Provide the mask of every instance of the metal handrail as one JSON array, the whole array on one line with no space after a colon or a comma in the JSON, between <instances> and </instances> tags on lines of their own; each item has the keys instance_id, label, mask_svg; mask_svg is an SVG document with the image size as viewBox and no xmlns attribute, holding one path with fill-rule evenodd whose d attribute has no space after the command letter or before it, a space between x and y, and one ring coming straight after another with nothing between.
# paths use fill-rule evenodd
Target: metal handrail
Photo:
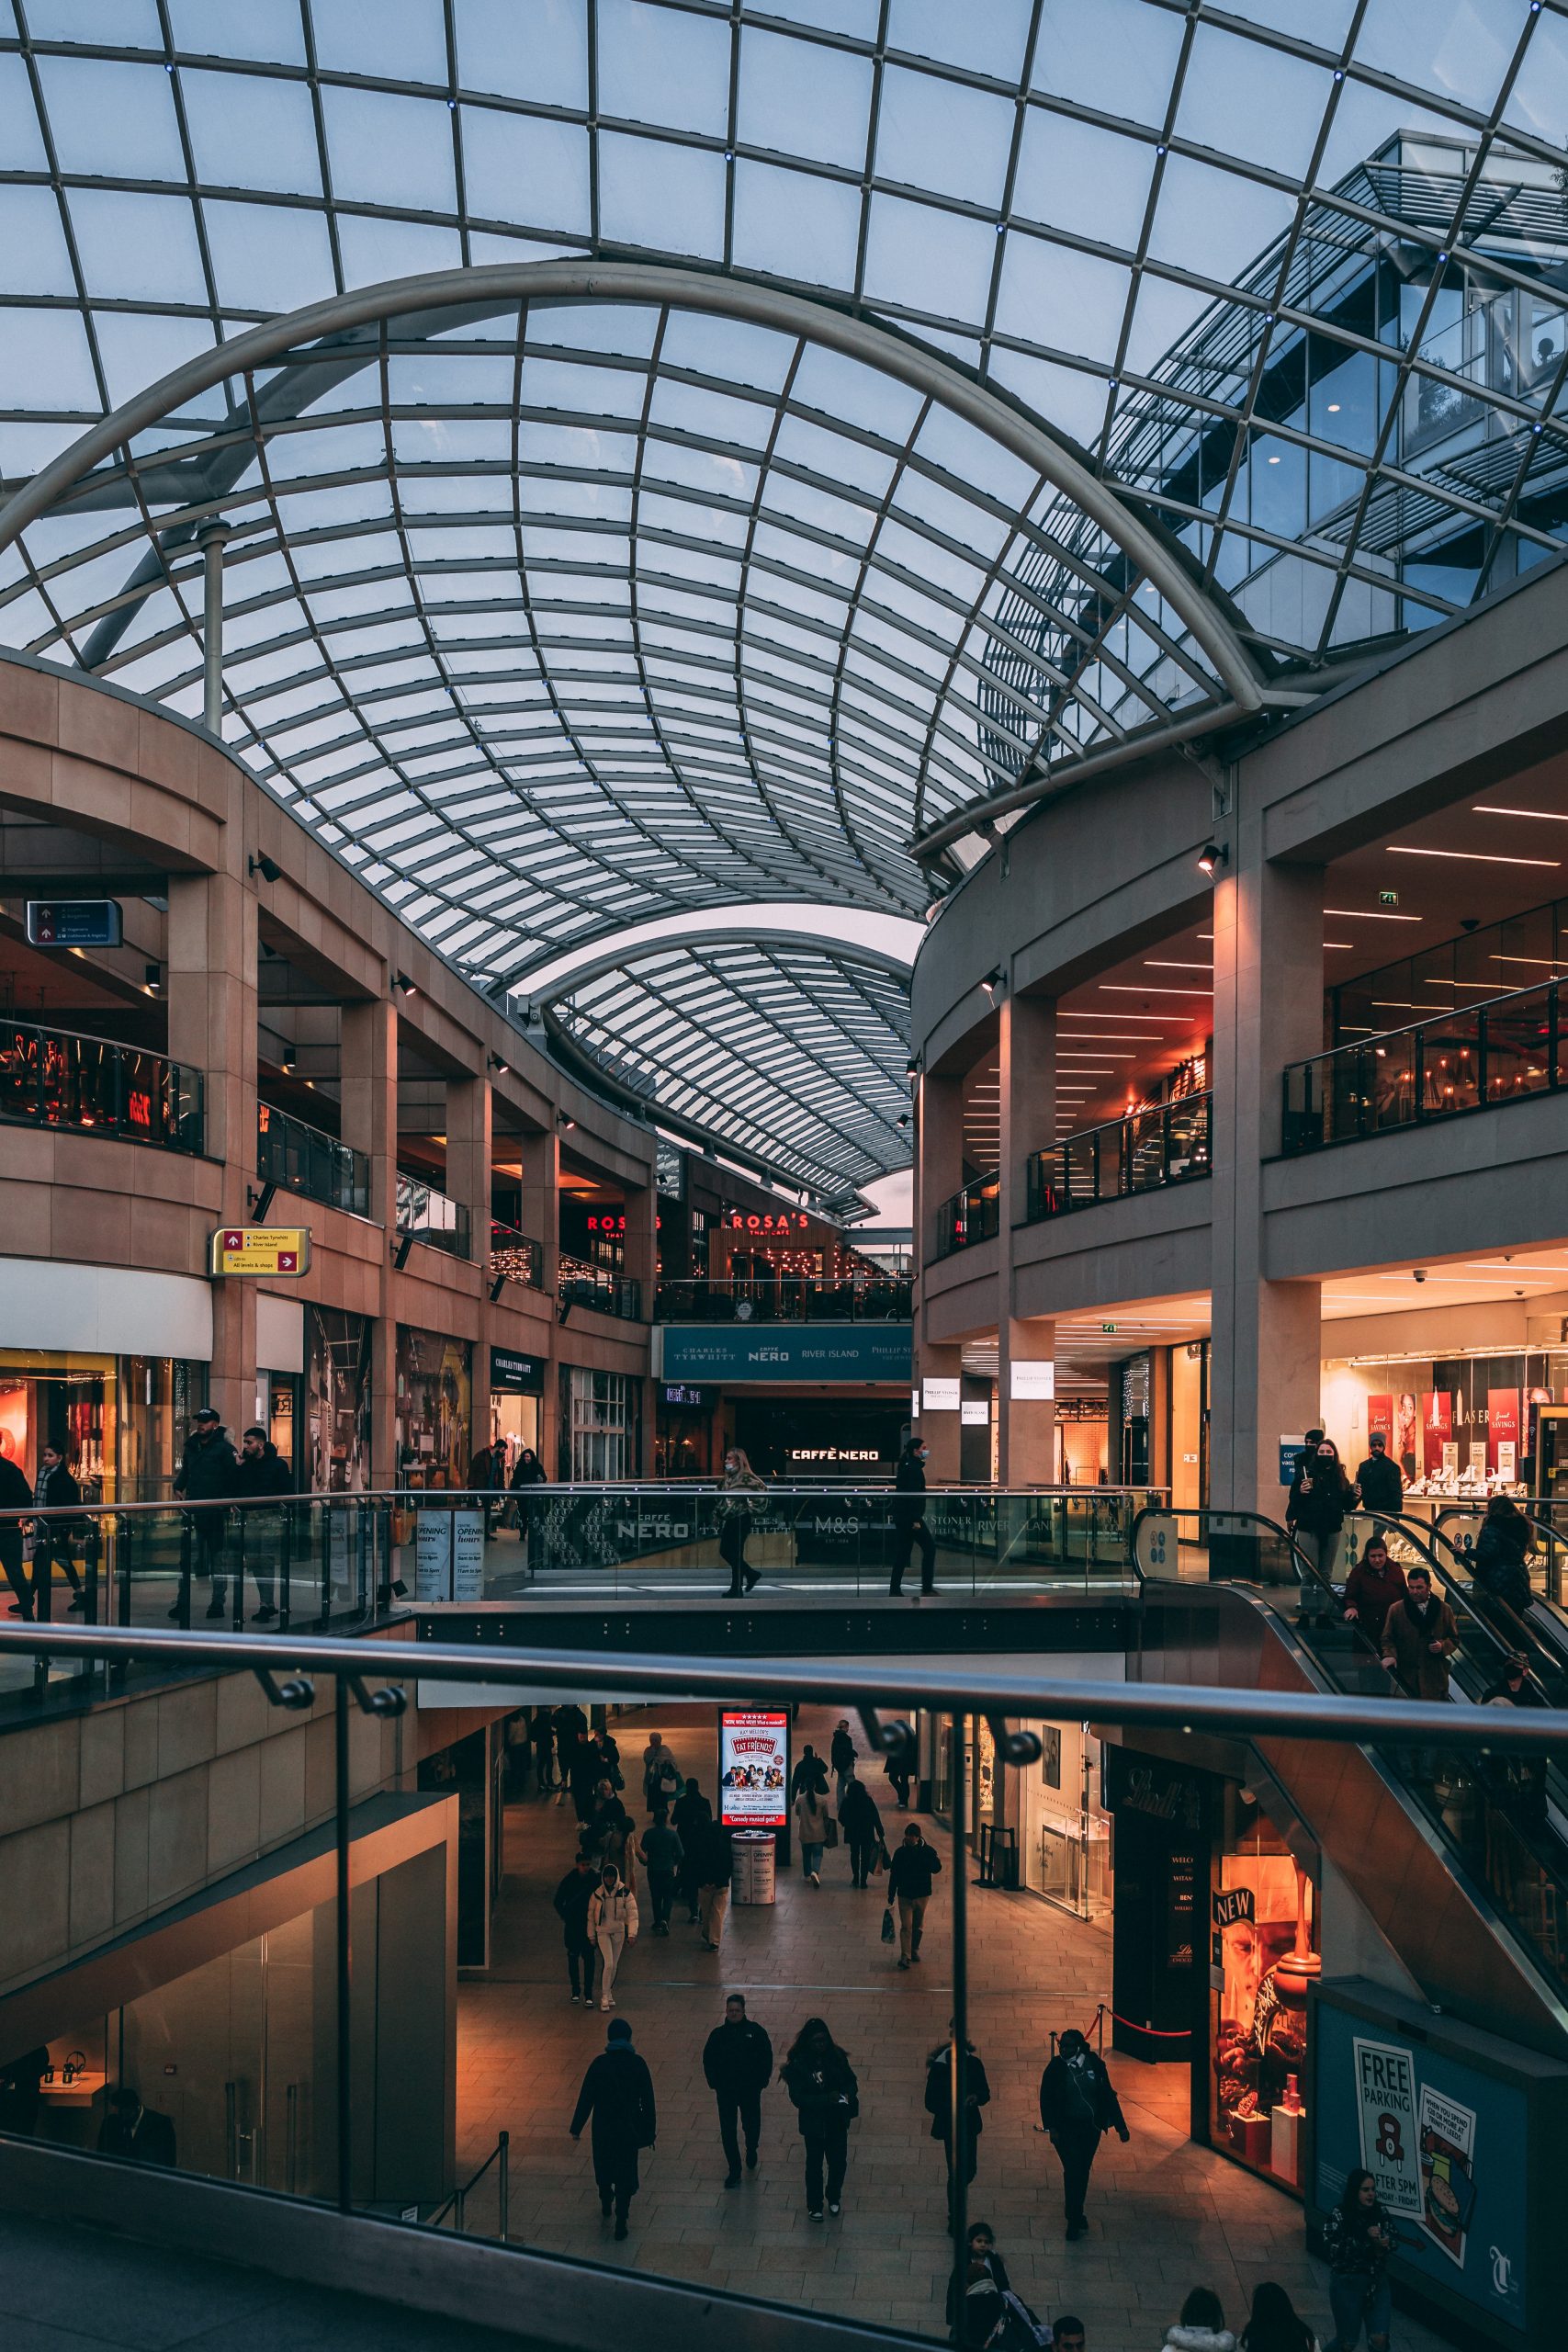
<instances>
[{"instance_id":1,"label":"metal handrail","mask_svg":"<svg viewBox=\"0 0 1568 2352\"><path fill-rule=\"evenodd\" d=\"M484 1684L513 1682L577 1692L636 1687L649 1697L773 1702L784 1691L805 1703L852 1704L872 1715L893 1704L1028 1719L1098 1721L1122 1725L1242 1731L1377 1746L1435 1742L1459 1748L1552 1750L1568 1739L1568 1710L1475 1710L1394 1696L1371 1702L1338 1693L1228 1690L1209 1685L1134 1684L1040 1675L976 1671L952 1657L930 1664L902 1657L874 1668L810 1657L801 1658L654 1655L380 1640L372 1645L332 1635L289 1634L284 1653L298 1675L315 1670L365 1685L429 1678ZM185 1629L44 1625L0 1621L0 1651L119 1662L157 1657L181 1664L274 1672L281 1644L262 1634L187 1633ZM886 1747L894 1726L872 1724L877 1747Z\"/></svg>"},{"instance_id":2,"label":"metal handrail","mask_svg":"<svg viewBox=\"0 0 1568 2352\"><path fill-rule=\"evenodd\" d=\"M498 2185L499 2221L498 2237L502 2244L508 2243L509 2204L509 2132L503 2130L499 2132L497 2145L465 2183L461 2184L426 2221L425 2227L440 2228L449 2212L454 2215L456 2231L459 2233L465 2233L467 2199L491 2167L499 2162Z\"/></svg>"},{"instance_id":3,"label":"metal handrail","mask_svg":"<svg viewBox=\"0 0 1568 2352\"><path fill-rule=\"evenodd\" d=\"M1027 1223L1039 1222L1109 1200L1134 1197L1209 1176L1212 1172L1213 1093L1206 1090L1148 1106L1064 1136L1055 1144L1031 1155L1026 1162ZM1157 1173L1146 1180L1140 1177L1139 1134L1155 1121L1158 1125ZM1173 1145L1173 1125L1186 1114L1194 1115L1185 1164L1172 1171L1180 1144ZM1089 1187L1083 1196L1074 1196L1074 1155L1080 1159L1088 1148ZM1103 1138L1116 1136L1113 1180L1101 1184L1101 1164Z\"/></svg>"},{"instance_id":4,"label":"metal handrail","mask_svg":"<svg viewBox=\"0 0 1568 2352\"><path fill-rule=\"evenodd\" d=\"M0 1023L0 1122L143 1143L148 1147L200 1155L204 1148L204 1073L194 1066L178 1062L158 1049L9 1016ZM84 1079L93 1091L91 1069L75 1056L81 1047L104 1060L108 1083L105 1098L94 1102L92 1117L51 1117L48 1093L50 1072L45 1047L50 1041L65 1052L59 1078L66 1092L80 1091ZM19 1048L35 1040L30 1068Z\"/></svg>"},{"instance_id":5,"label":"metal handrail","mask_svg":"<svg viewBox=\"0 0 1568 2352\"><path fill-rule=\"evenodd\" d=\"M1000 1170L992 1170L964 1186L939 1206L935 1214L933 1254L939 1261L966 1247L995 1237L999 1228Z\"/></svg>"},{"instance_id":6,"label":"metal handrail","mask_svg":"<svg viewBox=\"0 0 1568 2352\"><path fill-rule=\"evenodd\" d=\"M1287 1065L1281 1076L1282 1103L1281 1152L1291 1156L1380 1133L1394 1132L1559 1091L1562 1035L1559 982L1551 979L1443 1009L1416 1023L1376 1033ZM1494 1093L1488 1023L1501 1006L1520 1008L1535 998L1541 1001L1544 1033L1538 1050L1541 1082L1521 1088L1517 1069L1513 1091ZM1372 1067L1406 1039L1410 1043L1408 1114L1366 1119ZM1463 1057L1474 1057L1473 1073L1461 1080L1464 1091L1475 1099L1427 1104L1426 1039L1434 1033ZM1333 1095L1322 1083L1322 1073L1328 1068L1348 1070L1355 1081L1350 1098L1354 1119L1343 1135L1325 1132ZM1473 1022L1473 1036L1454 1036L1455 1023ZM1529 1049L1509 1043L1507 1051L1520 1055ZM1292 1102L1292 1089L1301 1099L1299 1107ZM1359 1057L1370 1062L1364 1075ZM1446 1089L1452 1095L1457 1080Z\"/></svg>"},{"instance_id":7,"label":"metal handrail","mask_svg":"<svg viewBox=\"0 0 1568 2352\"><path fill-rule=\"evenodd\" d=\"M276 1105L260 1101L257 1105L257 1177L321 1204L368 1217L371 1166L369 1155Z\"/></svg>"}]
</instances>

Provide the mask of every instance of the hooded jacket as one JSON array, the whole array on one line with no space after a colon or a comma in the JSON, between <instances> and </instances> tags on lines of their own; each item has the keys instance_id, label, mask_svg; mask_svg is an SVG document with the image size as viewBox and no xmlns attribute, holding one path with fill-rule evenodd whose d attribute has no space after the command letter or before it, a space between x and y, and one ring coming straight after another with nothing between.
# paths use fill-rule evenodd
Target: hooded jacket
<instances>
[{"instance_id":1,"label":"hooded jacket","mask_svg":"<svg viewBox=\"0 0 1568 2352\"><path fill-rule=\"evenodd\" d=\"M221 1424L210 1424L211 1435L192 1434L186 1442L175 1483L176 1495L191 1501L222 1499L231 1493L237 1457Z\"/></svg>"},{"instance_id":2,"label":"hooded jacket","mask_svg":"<svg viewBox=\"0 0 1568 2352\"><path fill-rule=\"evenodd\" d=\"M1165 2339L1166 2352L1235 2352L1235 2335L1228 2329L1214 2330L1199 2326L1183 2326L1179 2324L1168 2327Z\"/></svg>"},{"instance_id":3,"label":"hooded jacket","mask_svg":"<svg viewBox=\"0 0 1568 2352\"><path fill-rule=\"evenodd\" d=\"M635 1941L639 1928L639 1914L635 1894L625 1880L618 1880L612 1888L601 1883L594 1886L587 1908L587 1934L593 1941L603 1933L614 1935L619 1929L627 1943Z\"/></svg>"},{"instance_id":4,"label":"hooded jacket","mask_svg":"<svg viewBox=\"0 0 1568 2352\"><path fill-rule=\"evenodd\" d=\"M592 2115L592 2141L595 2176L603 2183L635 2168L637 2151L652 2144L656 2135L656 2107L650 2074L645 2062L625 2040L610 2043L586 2070L570 2128L575 2137Z\"/></svg>"},{"instance_id":5,"label":"hooded jacket","mask_svg":"<svg viewBox=\"0 0 1568 2352\"><path fill-rule=\"evenodd\" d=\"M295 1492L293 1476L274 1444L268 1440L258 1455L252 1456L243 1453L237 1458L231 1479L231 1491L237 1498L250 1499L254 1505L257 1498L288 1496Z\"/></svg>"}]
</instances>

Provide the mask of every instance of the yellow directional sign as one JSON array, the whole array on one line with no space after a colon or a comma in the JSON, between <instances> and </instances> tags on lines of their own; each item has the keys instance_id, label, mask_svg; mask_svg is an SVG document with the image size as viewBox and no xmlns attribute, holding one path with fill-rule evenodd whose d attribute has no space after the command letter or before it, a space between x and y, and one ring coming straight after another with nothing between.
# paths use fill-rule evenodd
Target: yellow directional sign
<instances>
[{"instance_id":1,"label":"yellow directional sign","mask_svg":"<svg viewBox=\"0 0 1568 2352\"><path fill-rule=\"evenodd\" d=\"M302 1275L310 1268L311 1236L309 1228L277 1228L260 1227L220 1227L210 1236L210 1272L215 1276L251 1276L292 1277Z\"/></svg>"}]
</instances>

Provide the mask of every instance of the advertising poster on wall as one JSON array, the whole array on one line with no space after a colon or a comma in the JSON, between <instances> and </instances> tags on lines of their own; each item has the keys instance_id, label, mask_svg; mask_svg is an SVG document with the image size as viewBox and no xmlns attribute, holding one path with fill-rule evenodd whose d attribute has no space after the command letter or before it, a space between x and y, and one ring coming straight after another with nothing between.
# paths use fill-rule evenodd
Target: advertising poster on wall
<instances>
[{"instance_id":1,"label":"advertising poster on wall","mask_svg":"<svg viewBox=\"0 0 1568 2352\"><path fill-rule=\"evenodd\" d=\"M1361 2163L1373 2175L1379 2199L1391 2213L1416 2216L1422 2211L1422 2185L1419 2163L1415 2067L1410 2051L1397 2045L1356 2038L1353 2043L1359 2117Z\"/></svg>"},{"instance_id":2,"label":"advertising poster on wall","mask_svg":"<svg viewBox=\"0 0 1568 2352\"><path fill-rule=\"evenodd\" d=\"M1394 1451L1394 1400L1392 1394L1369 1394L1366 1400L1368 1438L1382 1433L1392 1454Z\"/></svg>"},{"instance_id":3,"label":"advertising poster on wall","mask_svg":"<svg viewBox=\"0 0 1568 2352\"><path fill-rule=\"evenodd\" d=\"M1488 1469L1511 1478L1518 1452L1520 1430L1520 1393L1517 1388L1487 1390L1487 1436ZM1508 1468L1503 1467L1506 1451Z\"/></svg>"},{"instance_id":4,"label":"advertising poster on wall","mask_svg":"<svg viewBox=\"0 0 1568 2352\"><path fill-rule=\"evenodd\" d=\"M1443 1465L1443 1449L1452 1437L1452 1397L1450 1391L1435 1390L1422 1393L1422 1422L1423 1442L1422 1468L1425 1475L1430 1476L1439 1474Z\"/></svg>"},{"instance_id":5,"label":"advertising poster on wall","mask_svg":"<svg viewBox=\"0 0 1568 2352\"><path fill-rule=\"evenodd\" d=\"M1442 2095L1428 2083L1421 2087L1419 2116L1423 2225L1428 2236L1462 2271L1465 2259L1465 2243L1476 2199L1472 2164L1477 2119L1473 2110Z\"/></svg>"},{"instance_id":6,"label":"advertising poster on wall","mask_svg":"<svg viewBox=\"0 0 1568 2352\"><path fill-rule=\"evenodd\" d=\"M720 1819L726 1826L756 1829L782 1829L787 1825L789 1718L785 1710L739 1711L724 1710L719 1718Z\"/></svg>"}]
</instances>

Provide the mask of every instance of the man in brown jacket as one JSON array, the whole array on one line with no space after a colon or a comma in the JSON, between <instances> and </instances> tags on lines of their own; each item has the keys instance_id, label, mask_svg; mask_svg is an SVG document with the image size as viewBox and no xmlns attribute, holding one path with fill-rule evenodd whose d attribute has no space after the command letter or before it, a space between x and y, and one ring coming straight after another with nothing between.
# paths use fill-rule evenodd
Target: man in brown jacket
<instances>
[{"instance_id":1,"label":"man in brown jacket","mask_svg":"<svg viewBox=\"0 0 1568 2352\"><path fill-rule=\"evenodd\" d=\"M1449 1699L1449 1657L1458 1646L1458 1627L1450 1607L1432 1593L1429 1573L1418 1565L1407 1571L1405 1597L1390 1609L1382 1630L1382 1663L1393 1675L1405 1696L1438 1702ZM1420 1747L1408 1753L1408 1767L1416 1780L1426 1782L1437 1779L1437 1752Z\"/></svg>"}]
</instances>

